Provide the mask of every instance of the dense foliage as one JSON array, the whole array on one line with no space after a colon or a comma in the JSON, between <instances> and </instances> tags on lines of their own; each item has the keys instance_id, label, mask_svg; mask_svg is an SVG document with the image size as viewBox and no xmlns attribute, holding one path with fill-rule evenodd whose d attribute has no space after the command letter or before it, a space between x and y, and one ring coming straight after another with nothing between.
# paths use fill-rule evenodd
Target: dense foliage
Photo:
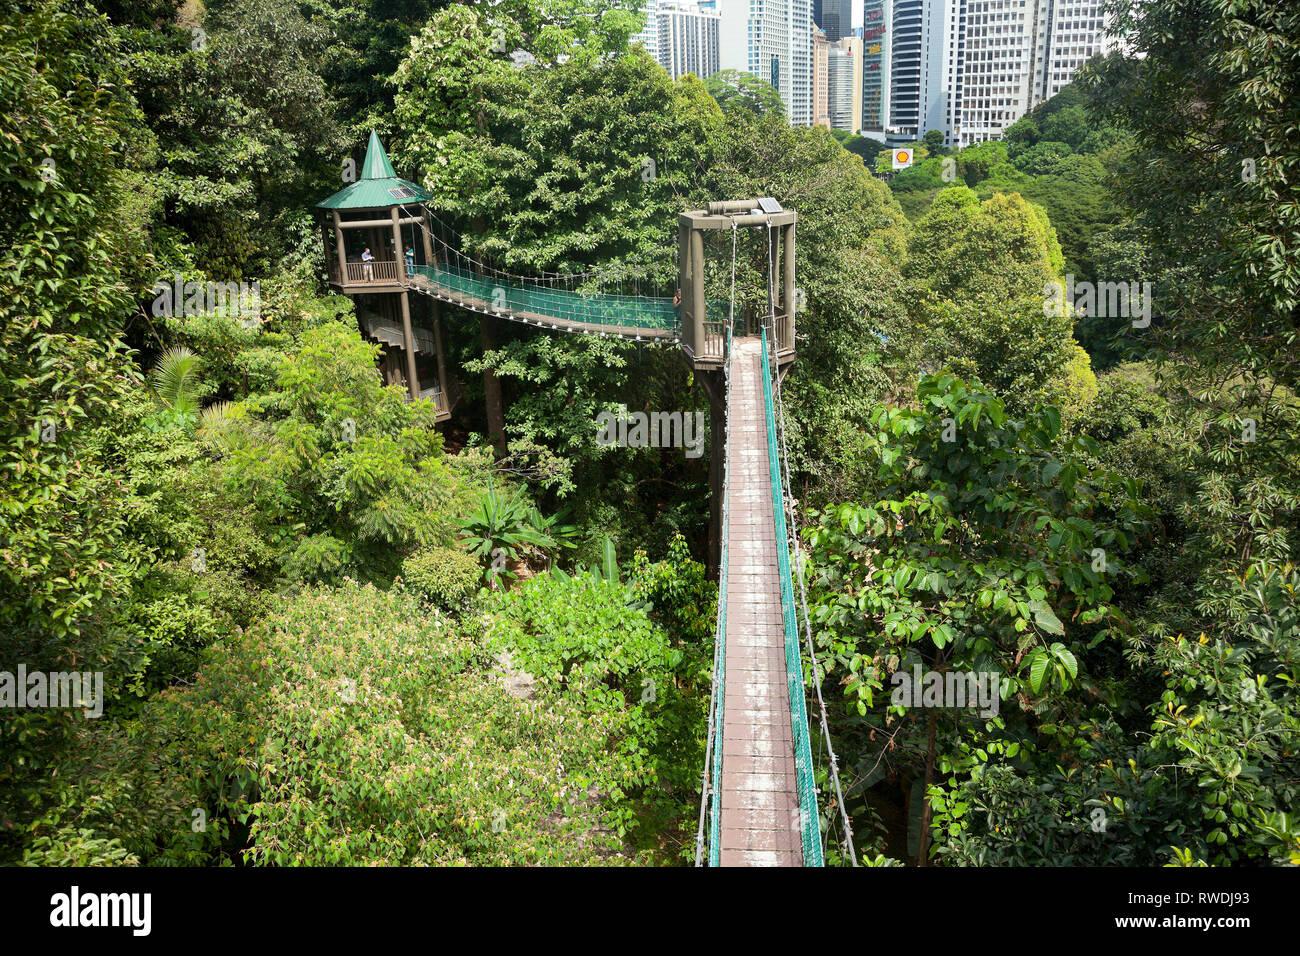
<instances>
[{"instance_id":1,"label":"dense foliage","mask_svg":"<svg viewBox=\"0 0 1300 956\"><path fill-rule=\"evenodd\" d=\"M713 200L767 195L798 212L798 356L781 389L816 654L860 856L874 865L1300 863L1300 623L1296 610L1300 445L1297 349L1297 13L1264 0L1114 0L1124 46L991 142L952 151L930 130L897 176L874 140L789 125L775 89L743 73L674 79L630 40L638 5L578 0L389 3L0 0L0 399L0 669L103 674L103 716L57 707L6 710L0 720L0 861L51 865L676 864L693 858L719 595L708 542L711 434L703 456L601 443L597 416L643 410L709 414L705 385L672 348L550 332L442 308L456 402L450 423L382 378L349 298L330 293L312 211L376 129L400 172L427 187L442 240L507 271L671 296L677 281L677 213ZM752 331L766 313L768 247L757 232L710 239L705 287ZM917 671L995 677L987 711L897 701L894 679ZM1046 308L1051 288L1064 283L1149 282L1149 323L1084 307ZM158 310L155 283L257 282L261 308L250 317L212 306Z\"/></svg>"}]
</instances>

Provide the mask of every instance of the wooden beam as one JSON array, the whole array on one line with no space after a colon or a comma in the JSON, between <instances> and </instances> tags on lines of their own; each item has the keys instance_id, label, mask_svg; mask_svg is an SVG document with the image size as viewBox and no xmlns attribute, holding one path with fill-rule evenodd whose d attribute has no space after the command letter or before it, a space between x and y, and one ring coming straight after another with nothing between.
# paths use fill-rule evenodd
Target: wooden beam
<instances>
[{"instance_id":1,"label":"wooden beam","mask_svg":"<svg viewBox=\"0 0 1300 956\"><path fill-rule=\"evenodd\" d=\"M349 221L340 219L336 210L335 212L336 222L344 229L371 228L381 228L389 226L393 220L389 218L372 220L357 220ZM396 217L401 224L417 224L422 221L417 217ZM396 210L397 206L392 208Z\"/></svg>"}]
</instances>

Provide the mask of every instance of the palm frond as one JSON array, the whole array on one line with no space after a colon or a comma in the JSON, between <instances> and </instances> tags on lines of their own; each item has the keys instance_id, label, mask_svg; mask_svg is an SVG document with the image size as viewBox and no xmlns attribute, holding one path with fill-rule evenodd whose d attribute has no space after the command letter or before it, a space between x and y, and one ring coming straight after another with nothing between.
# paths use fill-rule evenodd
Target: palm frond
<instances>
[{"instance_id":1,"label":"palm frond","mask_svg":"<svg viewBox=\"0 0 1300 956\"><path fill-rule=\"evenodd\" d=\"M197 413L199 405L199 372L202 366L202 359L185 346L179 346L168 350L161 357L150 374L151 389L156 399L166 407L179 412Z\"/></svg>"}]
</instances>

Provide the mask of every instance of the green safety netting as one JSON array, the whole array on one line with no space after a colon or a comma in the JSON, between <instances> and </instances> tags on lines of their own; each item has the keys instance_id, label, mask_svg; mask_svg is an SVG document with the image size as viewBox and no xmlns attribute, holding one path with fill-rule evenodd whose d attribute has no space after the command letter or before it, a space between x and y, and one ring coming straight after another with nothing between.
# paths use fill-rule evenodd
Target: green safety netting
<instances>
[{"instance_id":1,"label":"green safety netting","mask_svg":"<svg viewBox=\"0 0 1300 956\"><path fill-rule=\"evenodd\" d=\"M775 419L766 329L762 329L763 382L769 464L776 530L777 553L784 623L788 689L791 714L804 866L825 866L816 798L814 773L805 700L805 683L795 615L794 596L789 557L782 483L778 461Z\"/></svg>"},{"instance_id":2,"label":"green safety netting","mask_svg":"<svg viewBox=\"0 0 1300 956\"><path fill-rule=\"evenodd\" d=\"M434 266L415 266L410 270L413 275L461 296L479 300L493 310L509 313L527 313L569 323L586 323L633 330L662 330L677 332L679 320L671 298L602 294L587 294L543 287L481 274L461 267L439 264Z\"/></svg>"}]
</instances>

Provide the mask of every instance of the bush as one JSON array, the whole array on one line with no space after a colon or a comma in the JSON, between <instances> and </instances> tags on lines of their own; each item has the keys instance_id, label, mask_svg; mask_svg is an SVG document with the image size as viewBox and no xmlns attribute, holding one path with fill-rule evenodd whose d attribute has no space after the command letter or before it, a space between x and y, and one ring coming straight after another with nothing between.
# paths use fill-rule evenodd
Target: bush
<instances>
[{"instance_id":1,"label":"bush","mask_svg":"<svg viewBox=\"0 0 1300 956\"><path fill-rule=\"evenodd\" d=\"M481 569L475 557L457 549L445 547L431 547L419 551L406 559L402 566L402 577L407 589L426 604L453 615L460 615L469 609L480 585Z\"/></svg>"},{"instance_id":2,"label":"bush","mask_svg":"<svg viewBox=\"0 0 1300 956\"><path fill-rule=\"evenodd\" d=\"M511 591L493 593L486 602L490 650L508 654L516 667L534 676L539 687L555 689L593 719L607 720L611 729L602 782L616 799L628 796L637 800L618 807L609 820L621 834L649 822L644 840L654 842L656 827L674 827L689 819L697 798L708 698L708 669L712 644L675 646L667 633L651 619L649 610L632 587L592 573L571 577L551 573L534 577Z\"/></svg>"},{"instance_id":3,"label":"bush","mask_svg":"<svg viewBox=\"0 0 1300 956\"><path fill-rule=\"evenodd\" d=\"M1092 369L1089 354L1076 343L1071 342L1069 348L1071 357L1065 365L1064 372L1058 385L1058 399L1066 422L1082 421L1089 417L1099 391L1098 379Z\"/></svg>"},{"instance_id":4,"label":"bush","mask_svg":"<svg viewBox=\"0 0 1300 956\"><path fill-rule=\"evenodd\" d=\"M135 866L139 864L138 859L127 851L115 838L97 838L91 829L75 829L66 827L58 829L53 835L38 837L32 841L31 847L24 852L22 866Z\"/></svg>"},{"instance_id":5,"label":"bush","mask_svg":"<svg viewBox=\"0 0 1300 956\"><path fill-rule=\"evenodd\" d=\"M667 557L662 561L651 563L643 550L635 552L629 576L634 595L646 604L653 620L660 624L675 642L703 646L710 644L714 635L717 613L717 585L706 580L704 565L691 559L685 537L676 532L670 540Z\"/></svg>"},{"instance_id":6,"label":"bush","mask_svg":"<svg viewBox=\"0 0 1300 956\"><path fill-rule=\"evenodd\" d=\"M622 736L619 716L585 708L582 700L539 685L529 701L510 696L476 626L466 630L430 616L413 595L347 582L339 588L308 588L256 626L210 647L194 684L158 693L128 729L106 727L83 748L63 808L35 833L38 861L91 860L123 849L147 865L595 865L631 861L611 823L628 805L616 785L636 771L630 759L610 754L609 741Z\"/></svg>"},{"instance_id":7,"label":"bush","mask_svg":"<svg viewBox=\"0 0 1300 956\"><path fill-rule=\"evenodd\" d=\"M520 701L503 691L477 638L428 618L411 596L348 583L338 589L311 589L257 630L271 651L271 679L257 719L259 801L253 808L251 860L268 865L484 865L591 864L616 854L620 844L599 826L607 805L591 793L594 769L610 766L605 744L612 727L542 688L533 701Z\"/></svg>"}]
</instances>

